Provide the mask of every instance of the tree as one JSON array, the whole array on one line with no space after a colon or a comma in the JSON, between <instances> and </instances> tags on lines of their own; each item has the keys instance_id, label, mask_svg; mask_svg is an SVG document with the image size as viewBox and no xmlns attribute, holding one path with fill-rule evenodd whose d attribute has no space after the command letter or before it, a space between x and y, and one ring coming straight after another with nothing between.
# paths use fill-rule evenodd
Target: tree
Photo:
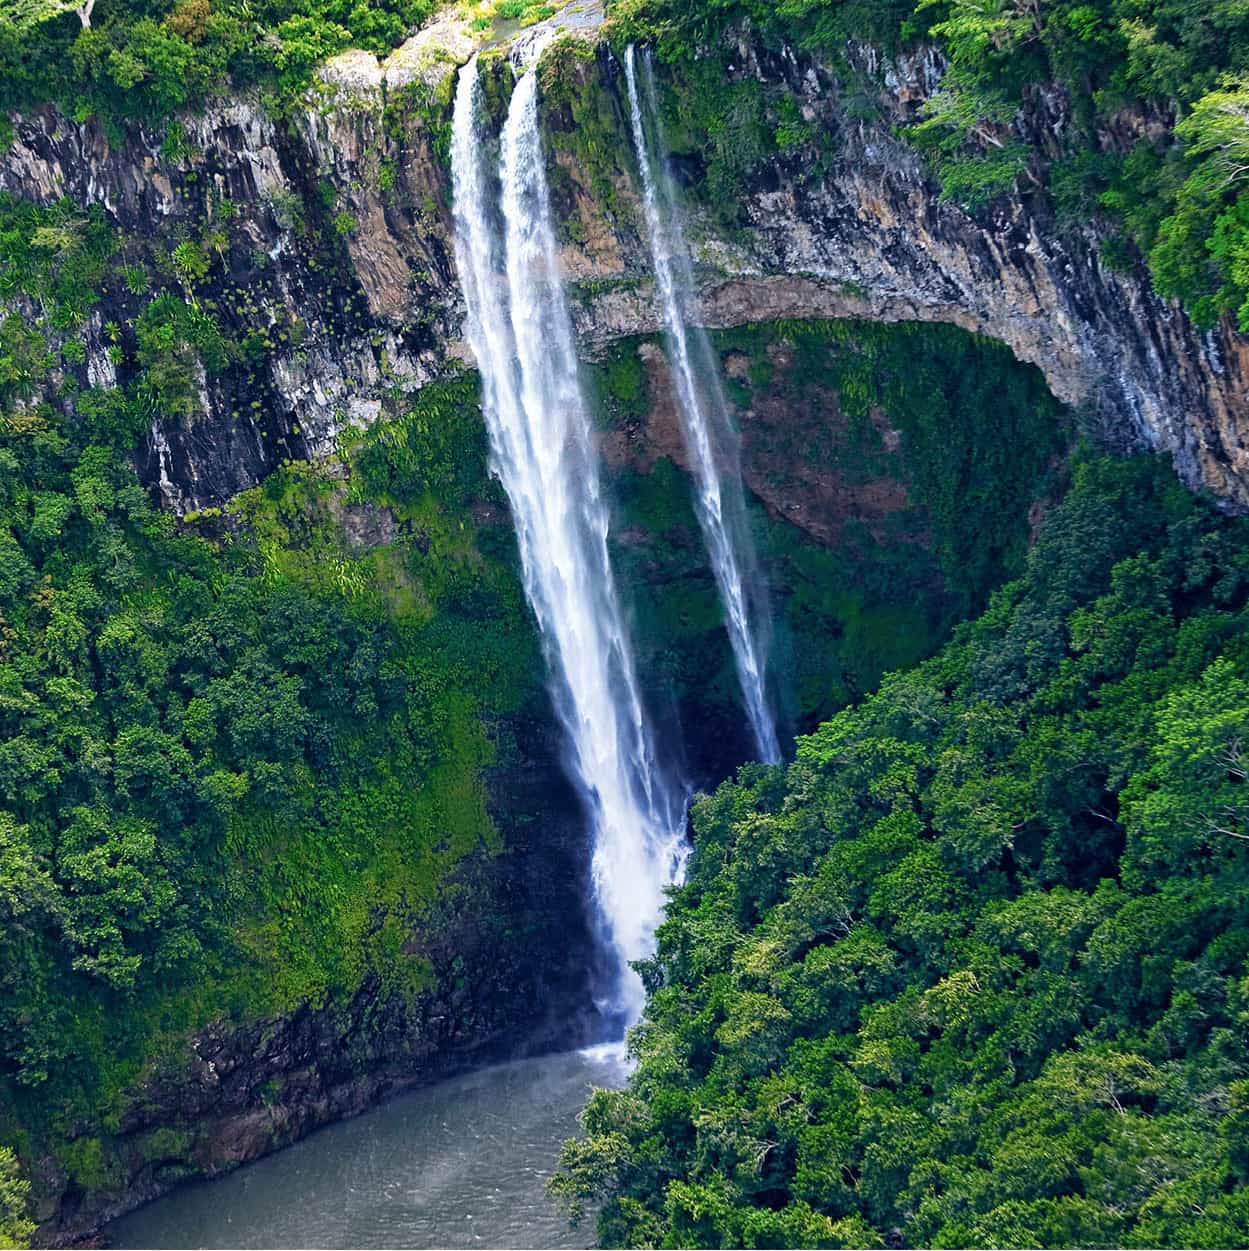
<instances>
[{"instance_id":1,"label":"tree","mask_svg":"<svg viewBox=\"0 0 1249 1251\"><path fill-rule=\"evenodd\" d=\"M1249 82L1244 81L1234 86L1207 94L1197 101L1191 113L1176 125L1176 134L1184 143L1188 155L1199 162L1188 182L1188 194L1201 194L1214 198L1221 196L1249 177Z\"/></svg>"},{"instance_id":2,"label":"tree","mask_svg":"<svg viewBox=\"0 0 1249 1251\"><path fill-rule=\"evenodd\" d=\"M924 120L912 127L909 134L918 145L934 155L937 173L942 183L942 198L956 200L972 208L1011 188L1017 178L1028 173L1030 150L1013 135L1010 127L1018 107L1002 93L958 80L958 75L951 70L943 87L924 102L922 109Z\"/></svg>"},{"instance_id":3,"label":"tree","mask_svg":"<svg viewBox=\"0 0 1249 1251\"><path fill-rule=\"evenodd\" d=\"M92 14L96 0L83 0L79 3L74 3L70 0L6 0L0 10L0 14L13 23L18 30L24 30L68 12L74 12L79 18L84 29L90 28Z\"/></svg>"},{"instance_id":4,"label":"tree","mask_svg":"<svg viewBox=\"0 0 1249 1251\"><path fill-rule=\"evenodd\" d=\"M1221 658L1209 667L1199 683L1171 694L1158 714L1153 766L1126 794L1125 817L1131 838L1127 860L1135 872L1162 875L1191 873L1231 856L1249 863L1249 684L1230 661Z\"/></svg>"},{"instance_id":5,"label":"tree","mask_svg":"<svg viewBox=\"0 0 1249 1251\"><path fill-rule=\"evenodd\" d=\"M988 52L1000 54L1039 38L1043 32L1041 18L1042 0L951 0L948 18L932 27L933 33L943 37L949 42L952 59L957 62L973 63L982 61ZM917 12L944 4L948 0L921 0Z\"/></svg>"},{"instance_id":6,"label":"tree","mask_svg":"<svg viewBox=\"0 0 1249 1251\"><path fill-rule=\"evenodd\" d=\"M31 1183L21 1176L17 1157L11 1148L0 1145L0 1249L21 1248L28 1246L36 1225L27 1217L27 1200Z\"/></svg>"}]
</instances>

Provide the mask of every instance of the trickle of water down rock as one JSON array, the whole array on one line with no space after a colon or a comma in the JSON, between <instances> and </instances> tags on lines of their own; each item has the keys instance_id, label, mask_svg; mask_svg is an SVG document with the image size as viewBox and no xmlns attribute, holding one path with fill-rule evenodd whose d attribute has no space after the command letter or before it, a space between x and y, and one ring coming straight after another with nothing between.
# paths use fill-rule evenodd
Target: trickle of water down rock
<instances>
[{"instance_id":1,"label":"trickle of water down rock","mask_svg":"<svg viewBox=\"0 0 1249 1251\"><path fill-rule=\"evenodd\" d=\"M567 737L569 767L587 809L593 841L592 871L595 902L617 972L609 1010L622 1028L640 1015L645 993L629 962L649 955L669 884L679 879L685 865L684 794L660 768L638 686L632 649L608 559L608 523L589 411L585 402L559 268L539 129L536 72L523 72L514 89L503 131L497 177L489 155L491 145L483 123L477 61L472 60L460 71L453 115L452 164L456 258L468 312L467 333L479 366L494 469L510 501L522 563L524 584L543 636L555 709Z\"/></svg>"},{"instance_id":2,"label":"trickle of water down rock","mask_svg":"<svg viewBox=\"0 0 1249 1251\"><path fill-rule=\"evenodd\" d=\"M647 57L641 58L645 100L644 106L634 45L627 47L625 61L632 134L642 181L644 214L685 440L696 482L695 506L725 613L727 629L751 729L761 760L775 764L781 757L775 723L767 701L766 648L769 620L746 513L740 470L740 440L726 402L715 356L706 332L689 321L688 309L695 288L676 190L666 169L651 67ZM653 156L647 133L647 116L659 140Z\"/></svg>"}]
</instances>

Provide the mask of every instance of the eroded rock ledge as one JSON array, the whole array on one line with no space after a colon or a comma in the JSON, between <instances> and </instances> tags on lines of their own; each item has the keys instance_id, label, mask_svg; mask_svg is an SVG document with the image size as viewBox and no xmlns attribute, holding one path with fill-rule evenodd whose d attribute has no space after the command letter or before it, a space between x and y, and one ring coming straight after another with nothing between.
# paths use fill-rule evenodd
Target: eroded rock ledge
<instances>
[{"instance_id":1,"label":"eroded rock ledge","mask_svg":"<svg viewBox=\"0 0 1249 1251\"><path fill-rule=\"evenodd\" d=\"M50 108L14 119L16 140L0 162L0 188L47 204L63 196L101 205L126 233L147 239L154 253L211 216L221 197L238 207L229 249L204 291L228 332L241 334L261 324L299 326L298 343L270 351L261 364L204 379L199 415L156 424L139 459L140 474L179 511L215 504L257 481L284 458L324 455L342 429L402 406L404 396L467 357L449 234L449 174L435 144L440 107L429 72L399 84L348 57L330 66L304 113L279 123L246 98L219 104L182 121L186 141L172 158L161 134L138 126L113 145L96 123L75 123ZM836 136L837 154L825 176L815 177L803 157L777 160L744 194L744 226L730 238L696 217L703 320L714 327L777 319L838 316L950 322L1000 340L1043 372L1056 396L1089 414L1112 438L1169 452L1186 484L1211 490L1230 509L1249 510L1249 342L1226 327L1200 334L1177 305L1154 296L1144 271L1117 273L1102 261L1095 227L1059 230L1041 199L1020 194L1003 198L977 216L942 201L915 153L889 133L935 88L942 66L931 52L883 66L869 49L853 53L882 94L883 122L851 121L831 70L790 53L769 55L743 45L737 72L788 87L808 117ZM657 329L658 319L626 173L619 172L620 208L612 215L592 200L586 178L564 157L582 242L566 249L567 270L581 282L576 322L587 345ZM82 384L113 379L100 327L134 318L138 301L117 291L107 297L88 330ZM324 227L330 214L351 225L318 253L290 220L292 205ZM618 68L606 52L583 66L605 92L619 93ZM1047 100L1030 124L1057 134L1066 123L1061 100ZM439 63L445 78L468 50L455 43ZM231 306L239 289L252 293L252 312ZM622 128L620 165L629 164Z\"/></svg>"},{"instance_id":2,"label":"eroded rock ledge","mask_svg":"<svg viewBox=\"0 0 1249 1251\"><path fill-rule=\"evenodd\" d=\"M1057 398L1089 415L1114 441L1169 452L1188 486L1207 489L1238 511L1249 506L1249 341L1226 326L1200 333L1177 304L1155 296L1142 264L1129 274L1112 270L1100 257L1101 237L1093 226L1061 230L1042 199L1033 195L1005 196L979 215L943 201L916 152L890 135L888 127L912 119L940 78L941 62L932 52L882 66L869 48L851 53L864 73L881 83L886 125L851 122L842 106L838 81L826 68L793 56L766 56L743 44L739 73L767 82L783 82L800 101L804 115L836 133L840 151L828 177L812 178L803 159L776 162L742 204L747 227L726 240L701 221L702 319L711 328L785 318L832 317L949 322L1005 342L1019 359L1040 368ZM635 285L593 293L586 299L580 329L591 341L657 327L649 286ZM1056 135L1068 124L1062 99L1041 101L1046 110L1029 119L1029 126ZM585 271L598 280L611 276L607 265Z\"/></svg>"}]
</instances>

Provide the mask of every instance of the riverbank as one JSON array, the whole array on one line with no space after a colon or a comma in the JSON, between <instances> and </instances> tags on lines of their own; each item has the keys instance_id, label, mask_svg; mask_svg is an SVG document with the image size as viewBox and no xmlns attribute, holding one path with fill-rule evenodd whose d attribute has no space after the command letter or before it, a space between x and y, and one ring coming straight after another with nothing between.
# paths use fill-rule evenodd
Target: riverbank
<instances>
[{"instance_id":1,"label":"riverbank","mask_svg":"<svg viewBox=\"0 0 1249 1251\"><path fill-rule=\"evenodd\" d=\"M598 1051L560 1053L479 1069L386 1102L363 1116L322 1129L297 1144L217 1180L184 1186L107 1227L101 1239L105 1247L426 1247L467 1248L483 1246L578 1248L590 1245L592 1226L572 1230L545 1194L545 1180L554 1170L560 1143L578 1131L577 1116L592 1086L620 1086L625 1076L619 1062Z\"/></svg>"}]
</instances>

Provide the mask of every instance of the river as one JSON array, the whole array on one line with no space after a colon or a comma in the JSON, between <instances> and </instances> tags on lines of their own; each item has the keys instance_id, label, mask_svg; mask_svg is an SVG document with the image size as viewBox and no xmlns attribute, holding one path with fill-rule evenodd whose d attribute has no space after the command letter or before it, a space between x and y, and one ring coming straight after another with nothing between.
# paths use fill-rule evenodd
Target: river
<instances>
[{"instance_id":1,"label":"river","mask_svg":"<svg viewBox=\"0 0 1249 1251\"><path fill-rule=\"evenodd\" d=\"M544 1184L554 1169L561 1141L578 1132L577 1118L591 1086L619 1086L626 1076L618 1060L597 1054L566 1053L514 1062L470 1073L398 1098L352 1120L324 1128L296 1144L216 1180L189 1184L111 1224L105 1231L105 1246L141 1248L581 1248L593 1241L592 1221L573 1231L545 1194Z\"/></svg>"}]
</instances>

